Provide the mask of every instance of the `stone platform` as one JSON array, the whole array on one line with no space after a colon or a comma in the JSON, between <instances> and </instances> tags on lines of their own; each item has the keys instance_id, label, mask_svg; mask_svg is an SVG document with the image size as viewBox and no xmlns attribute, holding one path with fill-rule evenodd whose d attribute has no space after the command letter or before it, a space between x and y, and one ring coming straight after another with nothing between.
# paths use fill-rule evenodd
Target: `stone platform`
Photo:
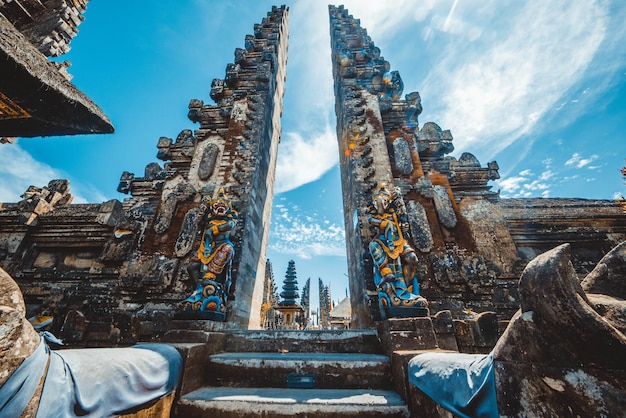
<instances>
[{"instance_id":1,"label":"stone platform","mask_svg":"<svg viewBox=\"0 0 626 418\"><path fill-rule=\"evenodd\" d=\"M309 331L277 330L226 330L210 321L172 321L172 328L164 335L164 340L174 344L185 357L184 376L179 398L175 406L173 417L282 417L291 416L322 417L403 417L418 416L411 406L413 395L406 378L406 364L411 357L424 351L439 350L438 339L443 343L441 348L450 349L449 338L454 339L452 320L449 316L435 320L429 317L393 319L380 322L378 330L331 330ZM433 405L420 401L420 407L435 410Z\"/></svg>"}]
</instances>

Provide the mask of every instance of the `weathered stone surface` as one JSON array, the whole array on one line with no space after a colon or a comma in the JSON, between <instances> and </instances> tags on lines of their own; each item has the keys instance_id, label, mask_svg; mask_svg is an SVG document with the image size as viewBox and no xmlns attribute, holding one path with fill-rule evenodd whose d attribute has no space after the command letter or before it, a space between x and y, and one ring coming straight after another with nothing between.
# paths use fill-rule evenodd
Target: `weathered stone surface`
<instances>
[{"instance_id":1,"label":"weathered stone surface","mask_svg":"<svg viewBox=\"0 0 626 418\"><path fill-rule=\"evenodd\" d=\"M121 176L117 189L118 192L127 194L130 192L131 188L132 181L133 181L135 177L134 174L127 171L124 171Z\"/></svg>"},{"instance_id":2,"label":"weathered stone surface","mask_svg":"<svg viewBox=\"0 0 626 418\"><path fill-rule=\"evenodd\" d=\"M7 380L26 358L30 356L40 343L40 337L25 317L26 311L21 291L17 285L9 275L0 267L0 357L2 360L0 363L0 386Z\"/></svg>"},{"instance_id":3,"label":"weathered stone surface","mask_svg":"<svg viewBox=\"0 0 626 418\"><path fill-rule=\"evenodd\" d=\"M625 335L626 335L626 300L601 294L590 294L592 293L586 295L597 312L611 323L614 327Z\"/></svg>"},{"instance_id":4,"label":"weathered stone surface","mask_svg":"<svg viewBox=\"0 0 626 418\"><path fill-rule=\"evenodd\" d=\"M582 364L591 367L626 369L626 338L596 312L580 285L578 279L570 261L570 245L564 244L534 259L525 269L520 282L521 310L512 321L495 351L497 360L522 361L538 365L557 367L576 367ZM522 343L524 341L533 341L532 345ZM520 343L513 345L514 340ZM523 351L518 347L525 347Z\"/></svg>"},{"instance_id":5,"label":"weathered stone surface","mask_svg":"<svg viewBox=\"0 0 626 418\"><path fill-rule=\"evenodd\" d=\"M185 216L182 227L175 245L175 255L178 257L183 257L192 250L196 241L196 237L198 230L198 224L200 213L200 208L194 208L189 210Z\"/></svg>"},{"instance_id":6,"label":"weathered stone surface","mask_svg":"<svg viewBox=\"0 0 626 418\"><path fill-rule=\"evenodd\" d=\"M617 298L626 299L626 240L609 252L585 278L581 284L583 290L587 293L594 293L612 296Z\"/></svg>"},{"instance_id":7,"label":"weathered stone surface","mask_svg":"<svg viewBox=\"0 0 626 418\"><path fill-rule=\"evenodd\" d=\"M214 144L208 144L204 150L201 159L200 163L198 167L198 177L202 180L207 180L212 175L216 165L219 154L219 148Z\"/></svg>"},{"instance_id":8,"label":"weathered stone surface","mask_svg":"<svg viewBox=\"0 0 626 418\"><path fill-rule=\"evenodd\" d=\"M177 185L174 190L165 196L161 205L160 210L157 216L154 228L157 233L162 234L169 228L179 202L186 200L193 196L196 192L195 188L190 183L184 182Z\"/></svg>"},{"instance_id":9,"label":"weathered stone surface","mask_svg":"<svg viewBox=\"0 0 626 418\"><path fill-rule=\"evenodd\" d=\"M434 194L433 198L437 215L441 224L448 228L453 228L456 226L457 220L451 201L446 189L442 186L434 186Z\"/></svg>"},{"instance_id":10,"label":"weathered stone surface","mask_svg":"<svg viewBox=\"0 0 626 418\"><path fill-rule=\"evenodd\" d=\"M463 352L467 352L469 348L475 346L475 341L473 333L473 328L469 320L454 320L453 323L454 325L455 335L459 348Z\"/></svg>"},{"instance_id":11,"label":"weathered stone surface","mask_svg":"<svg viewBox=\"0 0 626 418\"><path fill-rule=\"evenodd\" d=\"M407 175L411 175L414 169L411 157L411 151L409 145L406 140L402 138L399 138L394 141L392 145L393 149L393 154L396 168L400 174Z\"/></svg>"},{"instance_id":12,"label":"weathered stone surface","mask_svg":"<svg viewBox=\"0 0 626 418\"><path fill-rule=\"evenodd\" d=\"M611 323L617 318L605 318L598 313L583 291L570 261L570 245L564 244L532 260L527 266L520 280L521 309L514 317L493 351L496 364L496 385L500 415L510 416L563 416L567 415L590 416L611 416L622 413L626 390L626 336Z\"/></svg>"},{"instance_id":13,"label":"weathered stone surface","mask_svg":"<svg viewBox=\"0 0 626 418\"><path fill-rule=\"evenodd\" d=\"M408 220L410 228L412 241L416 248L425 253L430 251L434 245L431 231L425 209L420 203L414 200L409 200L406 205Z\"/></svg>"},{"instance_id":14,"label":"weathered stone surface","mask_svg":"<svg viewBox=\"0 0 626 418\"><path fill-rule=\"evenodd\" d=\"M474 345L481 347L485 347L492 348L496 343L499 336L499 328L497 315L493 312L482 312L469 321L472 327L474 339Z\"/></svg>"},{"instance_id":15,"label":"weathered stone surface","mask_svg":"<svg viewBox=\"0 0 626 418\"><path fill-rule=\"evenodd\" d=\"M476 251L496 264L501 271L512 271L514 265L518 258L517 250L505 221L504 216L499 206L484 199L466 198L461 201L459 206L461 215L470 223L472 236L476 244Z\"/></svg>"},{"instance_id":16,"label":"weathered stone surface","mask_svg":"<svg viewBox=\"0 0 626 418\"><path fill-rule=\"evenodd\" d=\"M420 350L437 348L437 344L432 322L430 317L420 317L418 318L392 318L381 321L378 325L378 330L384 352L391 357L393 352L400 350Z\"/></svg>"},{"instance_id":17,"label":"weathered stone surface","mask_svg":"<svg viewBox=\"0 0 626 418\"><path fill-rule=\"evenodd\" d=\"M165 173L162 167L156 162L153 162L146 165L144 172L144 178L147 180L163 179L165 174Z\"/></svg>"},{"instance_id":18,"label":"weathered stone surface","mask_svg":"<svg viewBox=\"0 0 626 418\"><path fill-rule=\"evenodd\" d=\"M35 186L30 186L22 196L23 200L18 203L19 217L20 222L26 225L35 226L38 224L38 216L49 212L53 210L55 206L59 206L69 204L73 200L73 196L69 192L69 181L64 179L58 179L50 181L47 187L40 188Z\"/></svg>"},{"instance_id":19,"label":"weathered stone surface","mask_svg":"<svg viewBox=\"0 0 626 418\"><path fill-rule=\"evenodd\" d=\"M435 333L438 348L445 350L459 351L459 348L456 339L454 325L451 311L447 310L442 310L432 316L432 322Z\"/></svg>"},{"instance_id":20,"label":"weathered stone surface","mask_svg":"<svg viewBox=\"0 0 626 418\"><path fill-rule=\"evenodd\" d=\"M115 199L114 199L101 204L98 215L96 218L96 222L104 225L113 226L117 224L124 215L121 202Z\"/></svg>"},{"instance_id":21,"label":"weathered stone surface","mask_svg":"<svg viewBox=\"0 0 626 418\"><path fill-rule=\"evenodd\" d=\"M89 322L81 311L76 310L72 310L67 313L60 332L59 338L70 343L74 342L81 341L85 338Z\"/></svg>"},{"instance_id":22,"label":"weathered stone surface","mask_svg":"<svg viewBox=\"0 0 626 418\"><path fill-rule=\"evenodd\" d=\"M420 155L438 157L451 153L454 149L452 142L452 136L449 130L444 131L435 122L427 122L416 134L417 145Z\"/></svg>"}]
</instances>

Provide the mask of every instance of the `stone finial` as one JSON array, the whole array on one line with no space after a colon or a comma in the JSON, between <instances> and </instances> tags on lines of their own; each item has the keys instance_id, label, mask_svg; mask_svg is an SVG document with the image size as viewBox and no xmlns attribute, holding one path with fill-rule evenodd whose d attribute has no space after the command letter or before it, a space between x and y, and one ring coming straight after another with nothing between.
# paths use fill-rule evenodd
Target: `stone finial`
<instances>
[{"instance_id":1,"label":"stone finial","mask_svg":"<svg viewBox=\"0 0 626 418\"><path fill-rule=\"evenodd\" d=\"M124 171L121 176L119 184L116 190L120 193L128 194L131 190L132 183L135 178L135 174L127 171Z\"/></svg>"},{"instance_id":2,"label":"stone finial","mask_svg":"<svg viewBox=\"0 0 626 418\"><path fill-rule=\"evenodd\" d=\"M491 180L496 180L500 178L499 171L499 166L497 162L496 161L492 161L487 163L488 173L488 179Z\"/></svg>"},{"instance_id":3,"label":"stone finial","mask_svg":"<svg viewBox=\"0 0 626 418\"><path fill-rule=\"evenodd\" d=\"M163 168L156 162L153 162L146 165L144 172L144 178L147 180L163 179L165 176L165 172Z\"/></svg>"},{"instance_id":4,"label":"stone finial","mask_svg":"<svg viewBox=\"0 0 626 418\"><path fill-rule=\"evenodd\" d=\"M37 224L37 216L52 211L55 206L70 204L74 197L69 193L69 181L64 179L56 179L49 182L48 186L41 188L31 185L22 196L23 200L18 203L18 210L20 211L19 218L21 222L27 225L33 226Z\"/></svg>"},{"instance_id":5,"label":"stone finial","mask_svg":"<svg viewBox=\"0 0 626 418\"><path fill-rule=\"evenodd\" d=\"M428 122L417 132L415 133L418 151L421 156L438 158L450 153L454 150L454 146L452 143L453 138L449 130L442 130L435 122Z\"/></svg>"},{"instance_id":6,"label":"stone finial","mask_svg":"<svg viewBox=\"0 0 626 418\"><path fill-rule=\"evenodd\" d=\"M585 292L591 293L608 295L617 298L626 299L626 241L617 246L603 257L598 263L596 267L588 274L581 284Z\"/></svg>"}]
</instances>

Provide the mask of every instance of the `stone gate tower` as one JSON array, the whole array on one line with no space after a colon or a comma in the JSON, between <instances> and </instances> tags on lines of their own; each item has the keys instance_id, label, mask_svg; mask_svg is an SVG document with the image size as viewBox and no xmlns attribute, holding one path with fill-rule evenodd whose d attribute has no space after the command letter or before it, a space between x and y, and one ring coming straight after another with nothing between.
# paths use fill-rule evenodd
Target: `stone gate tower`
<instances>
[{"instance_id":1,"label":"stone gate tower","mask_svg":"<svg viewBox=\"0 0 626 418\"><path fill-rule=\"evenodd\" d=\"M273 7L245 40L243 47L235 50L234 62L227 65L224 79L213 79L210 95L216 104L206 104L196 99L190 101L188 119L200 125L196 130L183 129L175 139L161 137L157 144L157 158L166 163L148 163L142 177L126 171L122 174L117 191L131 195L123 201L113 200L99 204L73 205L67 180L53 180L46 188L31 186L18 203L0 205L0 265L17 280L33 315L44 313L55 317L52 330L69 344L90 345L130 344L138 340L158 339L167 331L175 306L192 292L187 267L197 255L200 240L199 221L209 201L221 188L238 214L232 232L234 253L226 322L212 322L213 328L259 329L277 150L281 132L280 120L286 75L289 8Z\"/></svg>"},{"instance_id":2,"label":"stone gate tower","mask_svg":"<svg viewBox=\"0 0 626 418\"><path fill-rule=\"evenodd\" d=\"M421 295L428 299L431 316L448 309L456 317L462 318L469 312L495 311L500 319L508 320L519 307L517 283L524 266L536 256L563 243L571 243L573 263L581 277L626 236L622 210L615 202L552 198L532 199L503 199L487 183L498 178L498 164L494 161L483 167L474 155L465 151L457 158L448 155L454 150L452 134L431 121L419 126L418 117L422 110L420 95L413 91L402 98L403 82L398 72L392 70L361 24L342 7L329 6L331 49L336 104L337 126L353 319L352 328L370 328L381 318L377 288L374 281L373 262L368 246L373 237L368 207L375 187L382 182L398 191L404 200L409 239L418 261L417 273Z\"/></svg>"},{"instance_id":3,"label":"stone gate tower","mask_svg":"<svg viewBox=\"0 0 626 418\"><path fill-rule=\"evenodd\" d=\"M360 23L342 7L329 6L332 59L336 103L337 125L343 195L351 300L353 312L353 327L366 328L379 318L377 293L373 278L372 259L367 248L372 236L368 228L368 206L376 184L384 183L389 187L399 187L406 203L412 243L422 259L453 247L473 250L474 246L466 225L457 221L455 197L471 195L485 201L496 196L486 184L488 180L498 178L497 164L491 162L488 168L481 168L473 154L464 154L458 162L455 158L444 156L454 149L450 132L431 122L419 128L418 117L422 110L419 93L413 92L402 98L403 83L398 71L391 71L389 62L385 60ZM504 240L504 258L515 258L510 236ZM427 262L421 262L420 277L425 280L431 273ZM458 176L451 180L450 172L458 172Z\"/></svg>"},{"instance_id":4,"label":"stone gate tower","mask_svg":"<svg viewBox=\"0 0 626 418\"><path fill-rule=\"evenodd\" d=\"M262 23L254 26L254 35L246 35L245 48L235 50L235 62L227 66L225 80L214 79L212 84L211 95L218 106L206 106L200 101L190 101L189 119L202 125L195 135L216 141L208 141L204 148L195 150L195 161L199 162L198 173L199 180L208 180L217 187L228 187L239 211L240 223L235 249L234 271L236 275L235 285L235 300L231 303L232 315L229 320L244 328L259 328L265 270L266 254L269 233L278 146L281 135L280 119L283 109L282 101L285 87L288 40L288 22L289 8L275 6Z\"/></svg>"},{"instance_id":5,"label":"stone gate tower","mask_svg":"<svg viewBox=\"0 0 626 418\"><path fill-rule=\"evenodd\" d=\"M261 24L254 25L254 35L246 35L244 48L236 48L234 62L227 65L225 79L213 79L210 95L217 105L206 105L200 100L190 100L188 119L201 125L196 131L182 131L175 143L164 137L158 143L158 158L165 160L165 182L154 229L157 236L167 236L175 212L189 206L182 203L201 195L208 198L222 187L240 216L233 237L235 252L232 271L234 287L228 320L230 325L244 329L259 328L266 258L276 165L277 150L281 134L282 99L284 94L288 43L288 22L289 8L273 7ZM193 248L200 209L194 207L187 211L174 248L174 257L185 257Z\"/></svg>"}]
</instances>

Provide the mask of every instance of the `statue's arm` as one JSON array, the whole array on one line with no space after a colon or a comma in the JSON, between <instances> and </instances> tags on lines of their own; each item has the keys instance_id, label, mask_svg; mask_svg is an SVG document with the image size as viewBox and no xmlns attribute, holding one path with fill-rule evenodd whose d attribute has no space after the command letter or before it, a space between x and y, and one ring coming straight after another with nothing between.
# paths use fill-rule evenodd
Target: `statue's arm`
<instances>
[{"instance_id":1,"label":"statue's arm","mask_svg":"<svg viewBox=\"0 0 626 418\"><path fill-rule=\"evenodd\" d=\"M219 225L215 225L211 227L211 231L214 236L227 233L233 230L235 225L234 221L230 220L225 223Z\"/></svg>"}]
</instances>

